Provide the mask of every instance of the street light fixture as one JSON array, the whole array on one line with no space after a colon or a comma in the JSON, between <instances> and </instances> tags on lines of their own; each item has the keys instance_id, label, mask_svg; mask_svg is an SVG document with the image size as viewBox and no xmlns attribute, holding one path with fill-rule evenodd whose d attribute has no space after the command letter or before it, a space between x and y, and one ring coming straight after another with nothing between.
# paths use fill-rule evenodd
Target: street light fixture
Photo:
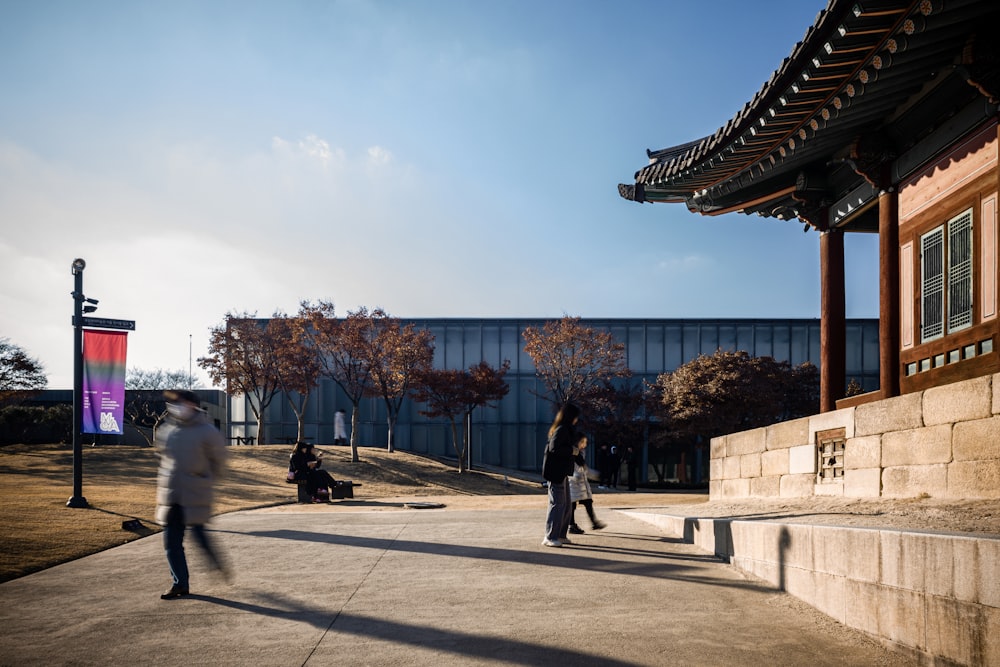
<instances>
[{"instance_id":1,"label":"street light fixture","mask_svg":"<svg viewBox=\"0 0 1000 667\"><path fill-rule=\"evenodd\" d=\"M67 503L68 508L88 508L88 502L82 494L82 433L83 361L82 357L83 325L83 313L95 312L98 300L86 298L83 293L83 272L87 264L81 257L72 262L71 271L74 277L74 290L72 294L74 301L73 325L74 329L74 382L73 405L73 494ZM84 301L91 305L84 306Z\"/></svg>"}]
</instances>

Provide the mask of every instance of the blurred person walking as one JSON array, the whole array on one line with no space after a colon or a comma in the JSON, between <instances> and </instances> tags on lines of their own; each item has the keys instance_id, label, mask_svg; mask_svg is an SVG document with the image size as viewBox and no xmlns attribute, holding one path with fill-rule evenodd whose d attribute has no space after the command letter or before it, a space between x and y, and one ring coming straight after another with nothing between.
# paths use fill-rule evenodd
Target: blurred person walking
<instances>
[{"instance_id":1,"label":"blurred person walking","mask_svg":"<svg viewBox=\"0 0 1000 667\"><path fill-rule=\"evenodd\" d=\"M223 472L228 454L223 436L200 407L200 400L194 392L186 390L168 390L164 392L168 414L166 425L157 430L154 445L160 457L157 485L157 499L156 520L162 526L165 552L173 583L171 587L161 595L161 599L173 599L189 594L189 572L183 543L186 530L189 526L193 536L209 560L212 567L228 577L227 570L217 552L210 543L204 529L211 516L215 481Z\"/></svg>"}]
</instances>

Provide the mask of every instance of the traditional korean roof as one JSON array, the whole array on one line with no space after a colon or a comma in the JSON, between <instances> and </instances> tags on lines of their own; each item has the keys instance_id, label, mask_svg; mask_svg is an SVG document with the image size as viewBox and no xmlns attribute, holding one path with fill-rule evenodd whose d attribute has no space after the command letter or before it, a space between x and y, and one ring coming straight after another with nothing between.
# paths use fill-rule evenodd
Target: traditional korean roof
<instances>
[{"instance_id":1,"label":"traditional korean roof","mask_svg":"<svg viewBox=\"0 0 1000 667\"><path fill-rule=\"evenodd\" d=\"M916 147L935 132L950 136L968 131L997 113L1000 4L997 0L831 0L802 39L752 99L713 135L674 147L646 152L650 163L635 172L634 183L618 185L621 197L638 202L685 202L691 211L707 215L736 211L786 219L801 218L821 229L837 226L871 229L873 222L861 214L880 188L886 188L930 157Z\"/></svg>"}]
</instances>

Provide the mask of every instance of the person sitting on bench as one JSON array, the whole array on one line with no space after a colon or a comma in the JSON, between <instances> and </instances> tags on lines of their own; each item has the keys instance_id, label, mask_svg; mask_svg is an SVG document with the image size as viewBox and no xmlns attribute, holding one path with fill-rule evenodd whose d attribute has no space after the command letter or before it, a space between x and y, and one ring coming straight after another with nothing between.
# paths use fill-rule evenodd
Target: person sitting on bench
<instances>
[{"instance_id":1,"label":"person sitting on bench","mask_svg":"<svg viewBox=\"0 0 1000 667\"><path fill-rule=\"evenodd\" d=\"M327 501L330 497L331 490L337 483L327 471L321 469L322 457L315 454L311 443L298 441L290 457L289 471L295 473L295 480L305 480L307 491L314 502L318 503Z\"/></svg>"}]
</instances>

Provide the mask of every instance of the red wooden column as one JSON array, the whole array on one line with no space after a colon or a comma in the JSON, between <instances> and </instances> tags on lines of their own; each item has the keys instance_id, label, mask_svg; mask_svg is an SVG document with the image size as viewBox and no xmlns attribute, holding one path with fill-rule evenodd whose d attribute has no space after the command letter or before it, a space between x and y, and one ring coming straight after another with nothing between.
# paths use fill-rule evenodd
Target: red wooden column
<instances>
[{"instance_id":1,"label":"red wooden column","mask_svg":"<svg viewBox=\"0 0 1000 667\"><path fill-rule=\"evenodd\" d=\"M898 196L895 190L883 190L879 196L879 340L880 388L882 398L898 396L900 391L900 288L898 202Z\"/></svg>"},{"instance_id":2,"label":"red wooden column","mask_svg":"<svg viewBox=\"0 0 1000 667\"><path fill-rule=\"evenodd\" d=\"M820 412L827 412L836 409L836 401L844 395L846 376L846 334L844 264L844 244L843 231L829 230L822 233L820 238L821 292L820 353L821 357L820 378Z\"/></svg>"}]
</instances>

